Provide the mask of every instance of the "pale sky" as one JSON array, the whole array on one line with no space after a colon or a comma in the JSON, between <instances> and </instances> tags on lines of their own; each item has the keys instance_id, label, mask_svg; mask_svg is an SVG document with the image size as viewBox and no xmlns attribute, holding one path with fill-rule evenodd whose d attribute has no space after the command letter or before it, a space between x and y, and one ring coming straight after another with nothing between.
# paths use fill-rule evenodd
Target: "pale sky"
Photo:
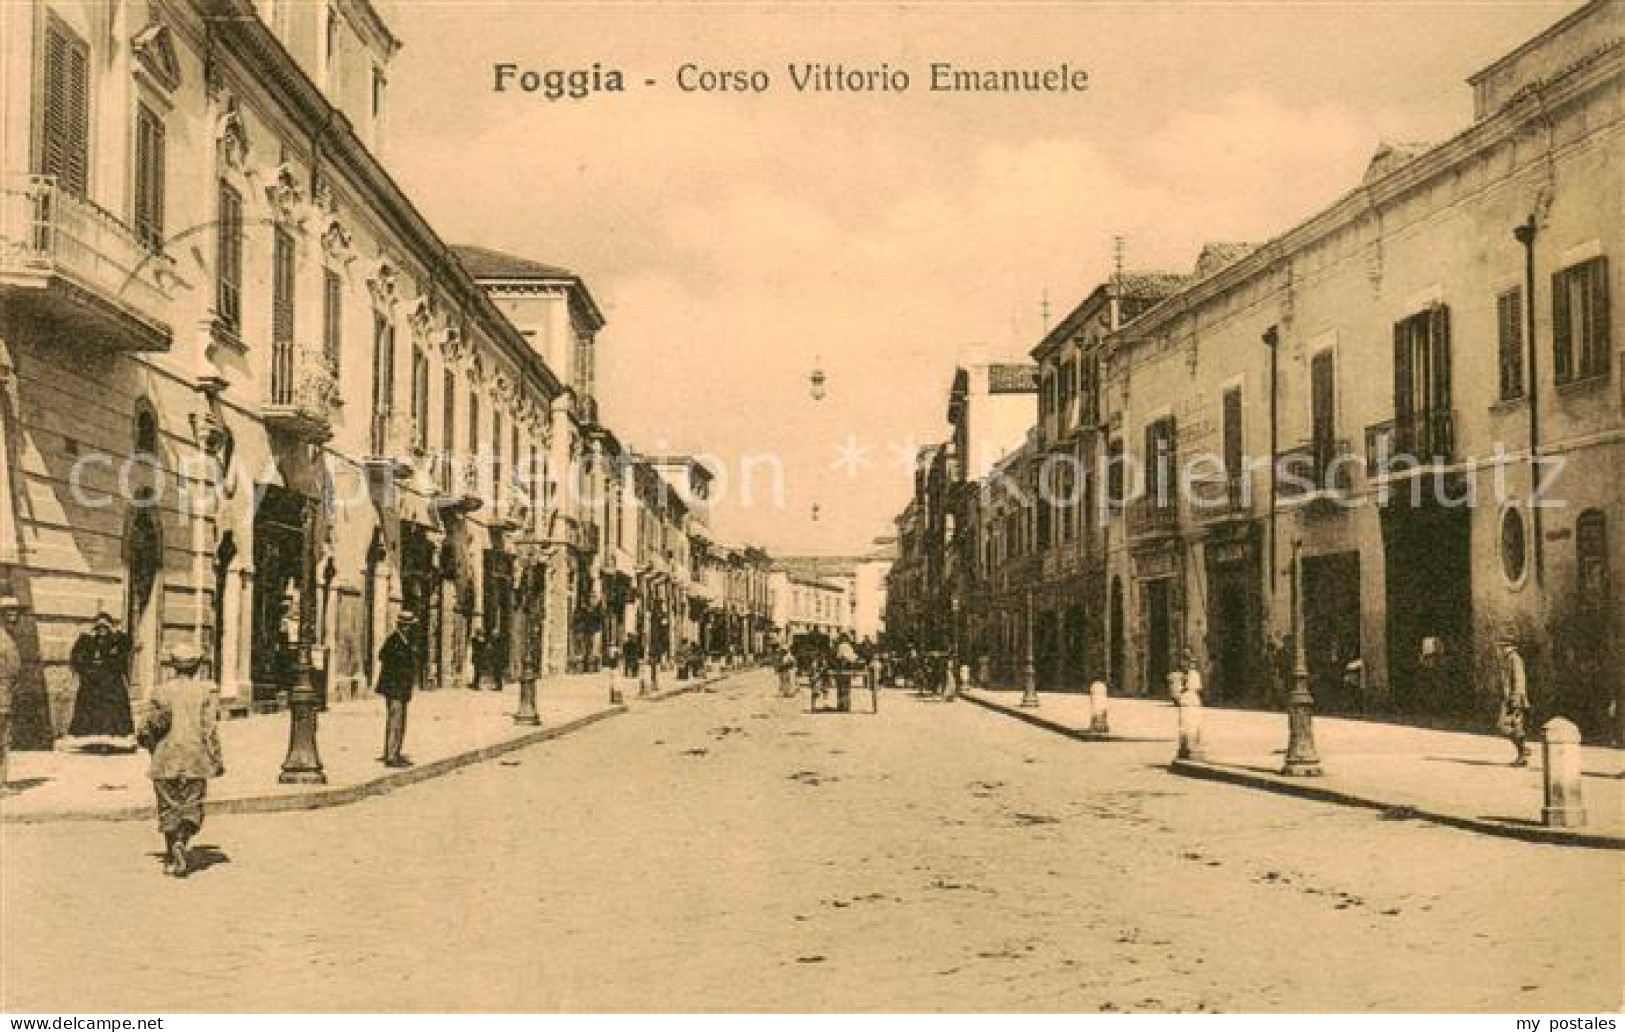
<instances>
[{"instance_id":1,"label":"pale sky","mask_svg":"<svg viewBox=\"0 0 1625 1032\"><path fill-rule=\"evenodd\" d=\"M858 551L891 527L912 486L896 456L945 435L946 387L967 346L1018 360L1042 337L1041 297L1058 319L1111 270L1112 236L1125 236L1128 267L1188 270L1204 240L1267 240L1353 187L1379 140L1440 140L1468 125L1472 110L1464 77L1573 9L1577 3L1097 3L1074 5L567 5L396 1L391 23L405 45L391 73L388 165L445 239L500 248L580 272L609 318L599 342L600 394L606 421L640 451L716 453L729 470L714 522L722 538L785 553ZM925 90L930 61L976 68L1084 66L1091 80L1085 94L942 94ZM550 102L535 94L492 92L494 63L533 69L620 68L629 92ZM795 94L784 66L793 60L908 69L914 85L908 94ZM774 91L745 97L681 93L672 80L685 61L715 68L766 68ZM784 501L780 508L759 465L753 505L738 505L741 457L772 454L783 465ZM855 472L836 465L849 434L872 464ZM807 376L819 362L828 375L828 398L813 402Z\"/></svg>"}]
</instances>

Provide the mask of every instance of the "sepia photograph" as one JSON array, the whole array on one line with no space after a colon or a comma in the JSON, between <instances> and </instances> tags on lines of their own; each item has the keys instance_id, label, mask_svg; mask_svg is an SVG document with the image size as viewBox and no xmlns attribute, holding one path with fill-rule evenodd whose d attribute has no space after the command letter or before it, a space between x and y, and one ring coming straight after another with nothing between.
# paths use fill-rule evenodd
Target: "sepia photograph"
<instances>
[{"instance_id":1,"label":"sepia photograph","mask_svg":"<svg viewBox=\"0 0 1625 1032\"><path fill-rule=\"evenodd\" d=\"M268 1014L377 1029L430 1014L489 1028L529 1015L698 1028L697 1015L757 1015L783 1029L820 1015L1071 1015L1181 1027L1236 1015L1436 1015L1429 1023L1512 1032L1609 1032L1625 1001L1625 0L904 0L0 0L0 1008L10 1029L106 1032L265 1027Z\"/></svg>"}]
</instances>

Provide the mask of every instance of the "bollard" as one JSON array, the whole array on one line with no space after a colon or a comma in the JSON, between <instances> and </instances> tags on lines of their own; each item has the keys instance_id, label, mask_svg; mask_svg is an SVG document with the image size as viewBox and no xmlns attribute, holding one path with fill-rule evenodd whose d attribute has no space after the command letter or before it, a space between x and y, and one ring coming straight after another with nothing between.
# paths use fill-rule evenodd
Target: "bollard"
<instances>
[{"instance_id":1,"label":"bollard","mask_svg":"<svg viewBox=\"0 0 1625 1032\"><path fill-rule=\"evenodd\" d=\"M1183 760L1205 761L1206 757L1202 740L1202 706L1199 695L1188 692L1181 694L1178 700L1179 740L1177 758Z\"/></svg>"},{"instance_id":2,"label":"bollard","mask_svg":"<svg viewBox=\"0 0 1625 1032\"><path fill-rule=\"evenodd\" d=\"M609 704L614 705L620 705L625 701L621 685L620 672L617 665L610 664L605 667L608 673L609 689Z\"/></svg>"},{"instance_id":3,"label":"bollard","mask_svg":"<svg viewBox=\"0 0 1625 1032\"><path fill-rule=\"evenodd\" d=\"M1106 734L1110 732L1108 709L1109 709L1109 698L1106 684L1100 680L1096 680L1089 685L1089 694L1091 714L1089 729L1090 733Z\"/></svg>"},{"instance_id":4,"label":"bollard","mask_svg":"<svg viewBox=\"0 0 1625 1032\"><path fill-rule=\"evenodd\" d=\"M1550 827L1580 827L1585 825L1587 818L1582 799L1581 736L1577 727L1567 719L1555 716L1543 726L1544 804L1542 811L1542 823Z\"/></svg>"}]
</instances>

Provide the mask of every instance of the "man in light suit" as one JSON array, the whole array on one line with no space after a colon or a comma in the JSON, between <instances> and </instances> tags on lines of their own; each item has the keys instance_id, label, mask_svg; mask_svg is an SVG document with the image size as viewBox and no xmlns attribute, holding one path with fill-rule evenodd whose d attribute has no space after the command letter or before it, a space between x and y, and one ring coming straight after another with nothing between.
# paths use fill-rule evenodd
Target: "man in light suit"
<instances>
[{"instance_id":1,"label":"man in light suit","mask_svg":"<svg viewBox=\"0 0 1625 1032\"><path fill-rule=\"evenodd\" d=\"M189 642L173 646L165 660L174 673L154 688L150 708L138 731L138 741L152 753L149 774L155 790L159 828L165 839L165 874L184 878L190 867L188 844L203 824L207 781L225 773L218 731L218 701L215 683L200 675L204 656L197 646Z\"/></svg>"}]
</instances>

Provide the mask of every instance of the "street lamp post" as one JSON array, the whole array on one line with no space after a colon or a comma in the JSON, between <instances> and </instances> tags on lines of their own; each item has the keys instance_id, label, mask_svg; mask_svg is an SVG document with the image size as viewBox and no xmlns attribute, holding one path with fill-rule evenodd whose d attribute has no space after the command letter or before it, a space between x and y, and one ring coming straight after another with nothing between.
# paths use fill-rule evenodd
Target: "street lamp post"
<instances>
[{"instance_id":1,"label":"street lamp post","mask_svg":"<svg viewBox=\"0 0 1625 1032\"><path fill-rule=\"evenodd\" d=\"M1305 777L1321 776L1323 771L1313 735L1313 716L1314 700L1310 690L1303 638L1301 552L1301 541L1295 541L1293 547L1292 571L1294 652L1293 659L1292 686L1288 700L1289 738L1285 760L1281 773L1286 776Z\"/></svg>"},{"instance_id":2,"label":"street lamp post","mask_svg":"<svg viewBox=\"0 0 1625 1032\"><path fill-rule=\"evenodd\" d=\"M1025 652L1023 674L1023 694L1020 705L1027 708L1037 708L1040 704L1037 688L1037 672L1034 645L1034 591L1029 588L1026 601L1026 615Z\"/></svg>"},{"instance_id":3,"label":"street lamp post","mask_svg":"<svg viewBox=\"0 0 1625 1032\"><path fill-rule=\"evenodd\" d=\"M303 522L306 551L301 560L297 644L297 674L289 694L289 744L277 781L284 784L325 784L327 780L317 746L318 711L321 698L314 681L315 676L326 674L326 655L314 643L315 601L312 590L315 580L315 554L309 545L315 538L316 523L314 507L307 507Z\"/></svg>"}]
</instances>

